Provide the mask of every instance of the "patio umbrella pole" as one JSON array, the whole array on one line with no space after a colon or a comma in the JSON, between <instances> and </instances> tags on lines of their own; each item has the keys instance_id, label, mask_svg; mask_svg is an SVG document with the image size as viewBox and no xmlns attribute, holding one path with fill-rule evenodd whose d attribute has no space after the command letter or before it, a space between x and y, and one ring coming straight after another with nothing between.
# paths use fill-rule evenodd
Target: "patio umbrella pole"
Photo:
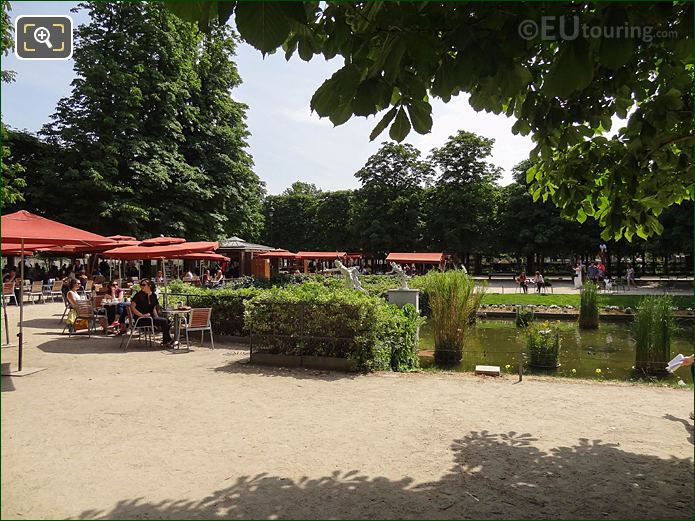
<instances>
[{"instance_id":1,"label":"patio umbrella pole","mask_svg":"<svg viewBox=\"0 0 695 521\"><path fill-rule=\"evenodd\" d=\"M24 266L25 262L24 249L24 240L22 237L21 242L21 254L20 277L20 313L19 322L18 343L18 371L22 372L22 359L23 337L23 305L24 301L23 297L24 293Z\"/></svg>"},{"instance_id":2,"label":"patio umbrella pole","mask_svg":"<svg viewBox=\"0 0 695 521\"><path fill-rule=\"evenodd\" d=\"M4 321L5 329L6 345L10 346L9 329L8 321L7 308L7 304L3 298L3 305Z\"/></svg>"}]
</instances>

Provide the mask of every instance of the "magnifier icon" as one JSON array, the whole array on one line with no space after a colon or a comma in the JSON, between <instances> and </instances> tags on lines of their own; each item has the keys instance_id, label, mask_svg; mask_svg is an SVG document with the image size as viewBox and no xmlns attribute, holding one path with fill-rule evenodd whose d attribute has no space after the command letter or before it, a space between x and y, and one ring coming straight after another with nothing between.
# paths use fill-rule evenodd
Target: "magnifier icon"
<instances>
[{"instance_id":1,"label":"magnifier icon","mask_svg":"<svg viewBox=\"0 0 695 521\"><path fill-rule=\"evenodd\" d=\"M38 27L34 32L34 37L37 42L45 44L50 50L52 46L50 40L50 32L44 27Z\"/></svg>"}]
</instances>

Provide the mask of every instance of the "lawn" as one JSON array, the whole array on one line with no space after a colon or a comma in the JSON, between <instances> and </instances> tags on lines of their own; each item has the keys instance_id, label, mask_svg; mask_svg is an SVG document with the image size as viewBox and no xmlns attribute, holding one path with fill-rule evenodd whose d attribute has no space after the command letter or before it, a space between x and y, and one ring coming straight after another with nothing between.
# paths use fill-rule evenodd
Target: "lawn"
<instances>
[{"instance_id":1,"label":"lawn","mask_svg":"<svg viewBox=\"0 0 695 521\"><path fill-rule=\"evenodd\" d=\"M489 305L493 304L502 305L526 305L530 304L539 305L557 305L561 306L568 305L579 307L581 297L577 294L539 294L535 293L523 294L499 294L487 293L483 299L483 304ZM604 306L611 305L636 308L643 295L611 294L603 294L598 297L599 306ZM674 306L681 308L693 307L693 300L691 296L673 296Z\"/></svg>"}]
</instances>

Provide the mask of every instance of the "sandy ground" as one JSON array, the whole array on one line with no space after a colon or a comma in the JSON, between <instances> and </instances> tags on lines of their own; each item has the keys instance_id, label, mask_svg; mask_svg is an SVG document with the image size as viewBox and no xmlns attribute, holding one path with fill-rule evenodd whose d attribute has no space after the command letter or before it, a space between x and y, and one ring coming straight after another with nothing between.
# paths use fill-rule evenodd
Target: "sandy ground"
<instances>
[{"instance_id":1,"label":"sandy ground","mask_svg":"<svg viewBox=\"0 0 695 521\"><path fill-rule=\"evenodd\" d=\"M140 347L123 354L116 339L61 337L57 318L63 304L28 306L25 366L47 368L29 377L2 377L2 422L1 519L74 518L491 518L693 518L693 430L687 414L693 409L693 392L669 388L528 378L518 385L511 376L496 379L444 373L350 375L314 371L271 369L247 365L244 346L196 347L189 353L174 354ZM16 348L2 348L2 362L16 362ZM11 322L16 322L16 309L10 308Z\"/></svg>"}]
</instances>

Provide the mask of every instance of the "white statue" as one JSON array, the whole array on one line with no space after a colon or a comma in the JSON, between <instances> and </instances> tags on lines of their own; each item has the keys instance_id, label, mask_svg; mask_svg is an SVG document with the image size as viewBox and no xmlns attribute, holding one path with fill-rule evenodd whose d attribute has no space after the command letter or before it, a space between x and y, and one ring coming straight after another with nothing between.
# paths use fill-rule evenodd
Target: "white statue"
<instances>
[{"instance_id":1,"label":"white statue","mask_svg":"<svg viewBox=\"0 0 695 521\"><path fill-rule=\"evenodd\" d=\"M339 260L335 260L333 264L337 267L334 269L328 269L324 271L329 272L334 272L339 271L344 277L347 288L357 290L363 292L365 291L362 286L359 280L358 275L359 266L347 267Z\"/></svg>"},{"instance_id":2,"label":"white statue","mask_svg":"<svg viewBox=\"0 0 695 521\"><path fill-rule=\"evenodd\" d=\"M391 264L392 270L386 274L396 274L400 281L401 285L400 289L405 290L409 289L407 281L409 277L406 274L400 265L393 261L389 263Z\"/></svg>"}]
</instances>

